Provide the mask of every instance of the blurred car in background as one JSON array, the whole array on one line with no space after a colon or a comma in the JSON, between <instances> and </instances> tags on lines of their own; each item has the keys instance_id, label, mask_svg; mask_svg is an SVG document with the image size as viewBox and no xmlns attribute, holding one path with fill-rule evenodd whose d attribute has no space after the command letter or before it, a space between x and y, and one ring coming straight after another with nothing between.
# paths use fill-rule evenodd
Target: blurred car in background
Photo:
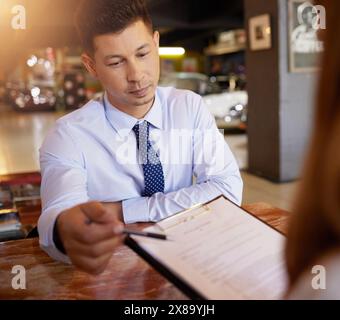
<instances>
[{"instance_id":1,"label":"blurred car in background","mask_svg":"<svg viewBox=\"0 0 340 320\"><path fill-rule=\"evenodd\" d=\"M247 112L248 96L246 91L236 91L232 92L223 92L219 94L214 94L203 96L203 99L211 113L214 115L218 127L224 129L233 128L237 128L242 130L246 129L247 116Z\"/></svg>"},{"instance_id":2,"label":"blurred car in background","mask_svg":"<svg viewBox=\"0 0 340 320\"><path fill-rule=\"evenodd\" d=\"M54 91L53 87L39 86L28 86L23 83L20 84L15 82L8 82L6 86L6 102L13 107L16 111L51 111L55 110L55 107L57 98Z\"/></svg>"},{"instance_id":3,"label":"blurred car in background","mask_svg":"<svg viewBox=\"0 0 340 320\"><path fill-rule=\"evenodd\" d=\"M216 77L209 78L208 76L200 73L195 73L180 72L176 73L170 73L161 77L159 85L164 87L171 86L180 89L184 89L193 91L196 93L201 95L209 110L216 120L217 126L222 129L226 129L235 128L244 130L246 129L248 96L247 92L243 90L237 91L223 91L216 81Z\"/></svg>"},{"instance_id":4,"label":"blurred car in background","mask_svg":"<svg viewBox=\"0 0 340 320\"><path fill-rule=\"evenodd\" d=\"M210 81L209 77L205 75L200 73L184 72L180 72L176 73L170 73L166 75L161 77L160 80L159 85L164 87L168 86L173 87L180 89L184 89L193 91L203 96L209 94L217 93L221 93L222 91L218 84L215 82Z\"/></svg>"},{"instance_id":5,"label":"blurred car in background","mask_svg":"<svg viewBox=\"0 0 340 320\"><path fill-rule=\"evenodd\" d=\"M10 74L5 85L4 93L2 93L0 82L0 98L6 103L10 105L17 111L64 111L76 109L81 107L90 99L96 91L101 89L92 78L87 76L81 62L80 56L67 56L63 53L59 53L59 62L57 64L56 53L53 48L45 48L36 50L22 59L15 70ZM60 57L63 54L63 60Z\"/></svg>"},{"instance_id":6,"label":"blurred car in background","mask_svg":"<svg viewBox=\"0 0 340 320\"><path fill-rule=\"evenodd\" d=\"M38 54L32 54L19 64L17 68L9 78L6 84L6 96L7 103L11 105L16 111L51 111L55 110L57 99L55 89L56 85L55 76L55 64L52 48L48 48ZM25 65L25 78L21 71Z\"/></svg>"}]
</instances>

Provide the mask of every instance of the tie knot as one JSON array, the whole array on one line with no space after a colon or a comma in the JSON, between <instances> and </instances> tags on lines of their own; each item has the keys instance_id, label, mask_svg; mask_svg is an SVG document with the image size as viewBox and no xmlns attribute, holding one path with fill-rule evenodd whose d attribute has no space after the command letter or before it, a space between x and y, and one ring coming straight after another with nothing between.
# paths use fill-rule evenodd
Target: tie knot
<instances>
[{"instance_id":1,"label":"tie knot","mask_svg":"<svg viewBox=\"0 0 340 320\"><path fill-rule=\"evenodd\" d=\"M148 139L149 129L149 124L146 120L142 121L144 122L138 123L134 126L132 130L133 130L138 140L139 140L139 137L143 135L147 139Z\"/></svg>"},{"instance_id":2,"label":"tie knot","mask_svg":"<svg viewBox=\"0 0 340 320\"><path fill-rule=\"evenodd\" d=\"M144 122L138 123L134 126L132 130L133 130L136 136L137 143L137 147L147 151L148 142L149 136L149 123L146 121L142 121Z\"/></svg>"}]
</instances>

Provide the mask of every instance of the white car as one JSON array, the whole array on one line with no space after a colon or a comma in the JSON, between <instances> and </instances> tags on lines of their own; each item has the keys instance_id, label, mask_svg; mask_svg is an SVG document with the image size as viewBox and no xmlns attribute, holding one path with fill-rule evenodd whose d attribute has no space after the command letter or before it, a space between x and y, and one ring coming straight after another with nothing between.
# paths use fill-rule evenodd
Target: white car
<instances>
[{"instance_id":1,"label":"white car","mask_svg":"<svg viewBox=\"0 0 340 320\"><path fill-rule=\"evenodd\" d=\"M232 92L223 92L219 94L209 94L202 97L210 111L214 115L218 127L221 128L237 127L235 128L245 129L246 125L247 117L247 113L248 95L246 91L236 91Z\"/></svg>"},{"instance_id":2,"label":"white car","mask_svg":"<svg viewBox=\"0 0 340 320\"><path fill-rule=\"evenodd\" d=\"M180 73L171 73L161 77L159 85L162 86L172 86L181 89L185 89L193 91L201 95L208 108L214 117L219 128L235 128L246 129L247 113L248 95L246 91L234 91L230 92L228 91L223 92L216 82L212 82L207 75L196 73L178 72Z\"/></svg>"}]
</instances>

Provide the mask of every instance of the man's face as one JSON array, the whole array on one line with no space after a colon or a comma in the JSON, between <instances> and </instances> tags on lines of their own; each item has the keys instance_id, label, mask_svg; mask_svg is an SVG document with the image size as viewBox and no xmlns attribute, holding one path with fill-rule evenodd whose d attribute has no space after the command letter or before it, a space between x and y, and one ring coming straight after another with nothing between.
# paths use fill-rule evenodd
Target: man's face
<instances>
[{"instance_id":1,"label":"man's face","mask_svg":"<svg viewBox=\"0 0 340 320\"><path fill-rule=\"evenodd\" d=\"M143 21L137 21L129 26L120 33L114 33L95 37L94 42L95 49L94 60L89 70L100 81L107 92L111 103L116 107L123 111L127 111L136 108L150 107L153 101L160 74L158 49L159 45L159 36L158 32L152 34Z\"/></svg>"}]
</instances>

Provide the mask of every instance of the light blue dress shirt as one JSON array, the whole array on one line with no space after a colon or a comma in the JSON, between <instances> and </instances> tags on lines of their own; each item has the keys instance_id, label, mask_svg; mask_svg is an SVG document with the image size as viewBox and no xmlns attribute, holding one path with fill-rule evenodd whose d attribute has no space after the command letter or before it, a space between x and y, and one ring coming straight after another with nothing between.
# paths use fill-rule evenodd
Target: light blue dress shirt
<instances>
[{"instance_id":1,"label":"light blue dress shirt","mask_svg":"<svg viewBox=\"0 0 340 320\"><path fill-rule=\"evenodd\" d=\"M243 185L237 163L222 135L218 130L213 117L206 108L201 97L193 92L171 88L163 88L157 87L154 104L144 119L139 120L120 111L109 103L106 94L100 99L91 101L81 108L59 119L47 136L40 150L42 214L39 220L38 225L41 247L55 259L69 262L68 258L57 249L53 241L53 228L56 219L61 212L76 205L90 201L111 202L122 201L123 213L125 223L157 221L179 212L196 204L207 202L222 194L237 204L241 203ZM150 140L155 150L159 154L163 169L165 182L165 193L157 193L150 197L141 197L144 187L143 167L139 161L135 135L132 129L135 124L144 120L150 123Z\"/></svg>"}]
</instances>

